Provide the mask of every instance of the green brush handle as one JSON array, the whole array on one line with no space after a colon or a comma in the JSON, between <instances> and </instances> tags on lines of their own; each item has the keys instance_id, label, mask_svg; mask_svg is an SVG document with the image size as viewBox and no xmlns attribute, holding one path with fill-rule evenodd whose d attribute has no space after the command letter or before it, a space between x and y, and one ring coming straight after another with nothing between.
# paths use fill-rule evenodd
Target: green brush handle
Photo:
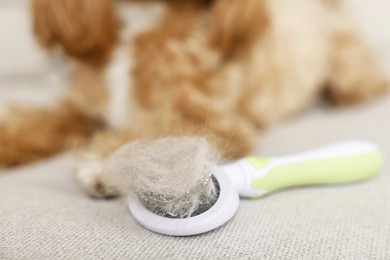
<instances>
[{"instance_id":1,"label":"green brush handle","mask_svg":"<svg viewBox=\"0 0 390 260\"><path fill-rule=\"evenodd\" d=\"M324 184L336 184L353 182L369 178L379 171L383 163L383 156L377 145L364 141L350 141L336 144L298 154L287 156L270 158L254 157L248 157L230 165L223 166L223 168L228 174L240 195L246 197L258 197L281 189L298 186Z\"/></svg>"}]
</instances>

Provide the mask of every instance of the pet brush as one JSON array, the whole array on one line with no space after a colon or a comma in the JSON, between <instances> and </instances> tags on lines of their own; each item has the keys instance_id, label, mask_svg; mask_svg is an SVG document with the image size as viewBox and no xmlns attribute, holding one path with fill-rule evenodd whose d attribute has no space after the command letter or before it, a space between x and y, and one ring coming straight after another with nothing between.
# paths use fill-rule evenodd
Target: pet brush
<instances>
[{"instance_id":1,"label":"pet brush","mask_svg":"<svg viewBox=\"0 0 390 260\"><path fill-rule=\"evenodd\" d=\"M133 217L143 226L153 231L167 235L180 236L186 236L199 234L212 230L222 225L234 216L239 204L239 196L255 198L286 188L306 185L347 183L362 180L373 176L380 168L382 164L382 154L376 145L365 141L352 141L339 143L293 155L267 158L251 156L229 164L217 166L218 158L204 139L192 137L178 137L176 138L163 138L156 141L139 141L126 145L117 151L107 162L108 170L122 190L130 193L128 197L128 206Z\"/></svg>"}]
</instances>

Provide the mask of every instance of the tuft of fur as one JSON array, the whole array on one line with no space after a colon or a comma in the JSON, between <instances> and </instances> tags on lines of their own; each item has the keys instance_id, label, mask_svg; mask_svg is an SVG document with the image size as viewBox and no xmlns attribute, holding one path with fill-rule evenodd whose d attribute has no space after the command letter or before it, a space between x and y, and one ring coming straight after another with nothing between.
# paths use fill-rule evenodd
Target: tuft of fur
<instances>
[{"instance_id":1,"label":"tuft of fur","mask_svg":"<svg viewBox=\"0 0 390 260\"><path fill-rule=\"evenodd\" d=\"M214 201L217 194L215 186L211 178L211 169L215 166L219 156L209 145L205 139L194 137L167 137L154 140L139 140L126 145L122 147L111 156L108 160L105 167L105 172L109 172L111 181L113 185L119 187L122 193L135 193L148 209L157 214L183 218L188 217L201 206Z\"/></svg>"}]
</instances>

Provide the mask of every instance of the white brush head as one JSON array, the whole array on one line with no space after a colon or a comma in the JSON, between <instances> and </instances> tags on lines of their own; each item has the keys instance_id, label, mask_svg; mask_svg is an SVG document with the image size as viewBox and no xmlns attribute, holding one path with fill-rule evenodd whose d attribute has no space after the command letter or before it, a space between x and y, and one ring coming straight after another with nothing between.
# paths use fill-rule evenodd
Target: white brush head
<instances>
[{"instance_id":1,"label":"white brush head","mask_svg":"<svg viewBox=\"0 0 390 260\"><path fill-rule=\"evenodd\" d=\"M215 166L220 157L210 146L204 138L194 137L166 137L155 140L148 140L136 141L123 146L109 158L106 164L106 170L111 176L112 184L116 186L124 193L129 193L138 198L146 208L156 214L172 218L184 218L193 216L202 207L212 206L218 198L218 190L211 175L211 171Z\"/></svg>"}]
</instances>

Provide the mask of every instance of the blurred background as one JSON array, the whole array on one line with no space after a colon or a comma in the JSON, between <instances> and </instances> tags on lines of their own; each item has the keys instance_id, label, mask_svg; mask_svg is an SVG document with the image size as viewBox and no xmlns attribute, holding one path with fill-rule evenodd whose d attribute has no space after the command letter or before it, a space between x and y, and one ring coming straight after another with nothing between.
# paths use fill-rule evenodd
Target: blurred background
<instances>
[{"instance_id":1,"label":"blurred background","mask_svg":"<svg viewBox=\"0 0 390 260\"><path fill-rule=\"evenodd\" d=\"M0 102L12 101L16 99L25 102L35 103L50 102L48 95L56 95L67 83L69 72L65 64L56 56L49 57L38 48L32 36L30 25L29 0L0 0ZM374 48L384 67L390 75L390 29L388 25L390 24L390 0L345 0L345 5L347 10L355 21L358 28Z\"/></svg>"},{"instance_id":2,"label":"blurred background","mask_svg":"<svg viewBox=\"0 0 390 260\"><path fill-rule=\"evenodd\" d=\"M68 75L68 70L59 57L52 56L50 57L38 47L33 37L30 20L29 0L0 0L0 103L9 102L15 100L32 103L47 103L50 99L48 96L57 94L63 87L67 85Z\"/></svg>"}]
</instances>

